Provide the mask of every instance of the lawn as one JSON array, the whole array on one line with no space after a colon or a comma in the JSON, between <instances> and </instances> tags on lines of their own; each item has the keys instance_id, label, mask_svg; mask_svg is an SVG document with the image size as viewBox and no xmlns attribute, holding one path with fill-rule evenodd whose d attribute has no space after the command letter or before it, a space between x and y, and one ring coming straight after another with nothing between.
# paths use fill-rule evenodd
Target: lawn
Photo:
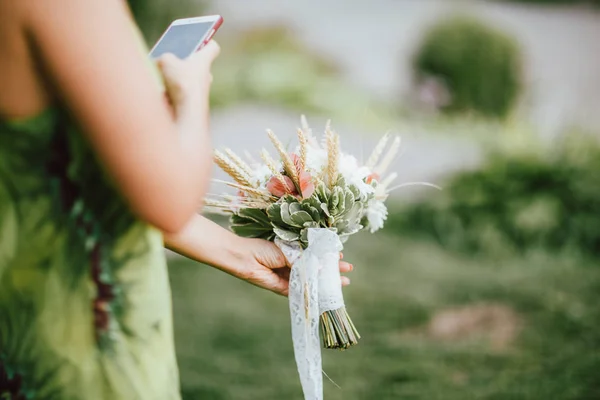
<instances>
[{"instance_id":1,"label":"lawn","mask_svg":"<svg viewBox=\"0 0 600 400\"><path fill-rule=\"evenodd\" d=\"M463 256L447 251L428 241L416 240L385 231L380 234L355 236L346 246L345 257L355 264L351 285L344 292L348 309L363 337L359 346L344 352L324 350L324 370L341 388L325 380L325 399L457 399L600 399L600 269L590 261L542 253L496 259ZM174 302L176 339L184 400L259 399L301 399L302 395L293 356L286 300L237 280L208 267L180 258L169 262Z\"/></svg>"}]
</instances>

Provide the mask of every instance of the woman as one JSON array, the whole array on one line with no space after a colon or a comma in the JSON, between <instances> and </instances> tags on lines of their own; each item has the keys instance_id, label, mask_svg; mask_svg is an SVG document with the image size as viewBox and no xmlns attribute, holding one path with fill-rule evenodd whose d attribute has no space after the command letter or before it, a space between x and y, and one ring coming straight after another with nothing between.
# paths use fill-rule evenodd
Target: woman
<instances>
[{"instance_id":1,"label":"woman","mask_svg":"<svg viewBox=\"0 0 600 400\"><path fill-rule=\"evenodd\" d=\"M188 257L213 266L253 284L283 295L287 293L287 267L283 254L270 242L239 238L195 213L209 183L211 152L208 130L208 96L211 78L210 67L220 48L213 42L185 62L168 56L159 62L171 106L166 103L124 1L120 0L87 1L77 0L0 0L0 399L179 399L179 382L173 346L170 294L162 244ZM341 271L351 270L350 264L340 263Z\"/></svg>"}]
</instances>

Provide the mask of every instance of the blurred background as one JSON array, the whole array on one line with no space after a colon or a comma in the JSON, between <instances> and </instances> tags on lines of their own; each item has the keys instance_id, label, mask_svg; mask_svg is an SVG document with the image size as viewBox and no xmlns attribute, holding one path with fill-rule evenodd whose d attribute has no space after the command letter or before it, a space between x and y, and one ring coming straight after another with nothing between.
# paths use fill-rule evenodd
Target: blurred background
<instances>
[{"instance_id":1,"label":"blurred background","mask_svg":"<svg viewBox=\"0 0 600 400\"><path fill-rule=\"evenodd\" d=\"M353 284L345 290L346 305L364 339L359 346L345 352L324 351L324 370L341 388L325 380L326 399L600 399L600 155L600 0L445 1L425 0L318 1L232 0L129 0L150 46L174 18L219 13L226 19L216 37L223 50L214 67L212 98L212 128L215 145L256 152L269 143L263 131L271 127L280 137L292 139L302 113L318 132L329 118L342 137L342 148L357 154L367 153L386 130L402 135L402 154L393 166L402 182L427 181L442 186L444 191L420 188L398 188L389 199L390 215L385 229L376 235L362 234L346 243L345 258L354 264ZM171 255L170 270L174 299L176 338L184 399L302 399L293 355L287 301L201 265Z\"/></svg>"}]
</instances>

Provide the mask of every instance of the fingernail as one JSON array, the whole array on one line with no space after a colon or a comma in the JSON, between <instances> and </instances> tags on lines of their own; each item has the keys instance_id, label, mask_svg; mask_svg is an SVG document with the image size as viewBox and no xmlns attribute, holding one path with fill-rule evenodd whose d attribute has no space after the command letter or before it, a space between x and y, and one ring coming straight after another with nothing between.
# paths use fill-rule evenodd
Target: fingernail
<instances>
[{"instance_id":1,"label":"fingernail","mask_svg":"<svg viewBox=\"0 0 600 400\"><path fill-rule=\"evenodd\" d=\"M350 270L351 272L354 268L353 264L350 264Z\"/></svg>"}]
</instances>

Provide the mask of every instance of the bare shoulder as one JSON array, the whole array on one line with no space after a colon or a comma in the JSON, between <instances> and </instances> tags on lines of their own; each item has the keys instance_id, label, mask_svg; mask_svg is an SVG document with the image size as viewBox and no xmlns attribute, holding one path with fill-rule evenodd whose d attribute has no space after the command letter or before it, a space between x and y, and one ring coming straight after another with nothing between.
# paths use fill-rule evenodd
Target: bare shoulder
<instances>
[{"instance_id":1,"label":"bare shoulder","mask_svg":"<svg viewBox=\"0 0 600 400\"><path fill-rule=\"evenodd\" d=\"M0 116L5 116L11 118L25 117L36 113L45 108L50 101L42 78L38 72L28 44L25 26L25 19L28 0L19 1L9 0L0 0L0 86L2 90L0 94Z\"/></svg>"}]
</instances>

